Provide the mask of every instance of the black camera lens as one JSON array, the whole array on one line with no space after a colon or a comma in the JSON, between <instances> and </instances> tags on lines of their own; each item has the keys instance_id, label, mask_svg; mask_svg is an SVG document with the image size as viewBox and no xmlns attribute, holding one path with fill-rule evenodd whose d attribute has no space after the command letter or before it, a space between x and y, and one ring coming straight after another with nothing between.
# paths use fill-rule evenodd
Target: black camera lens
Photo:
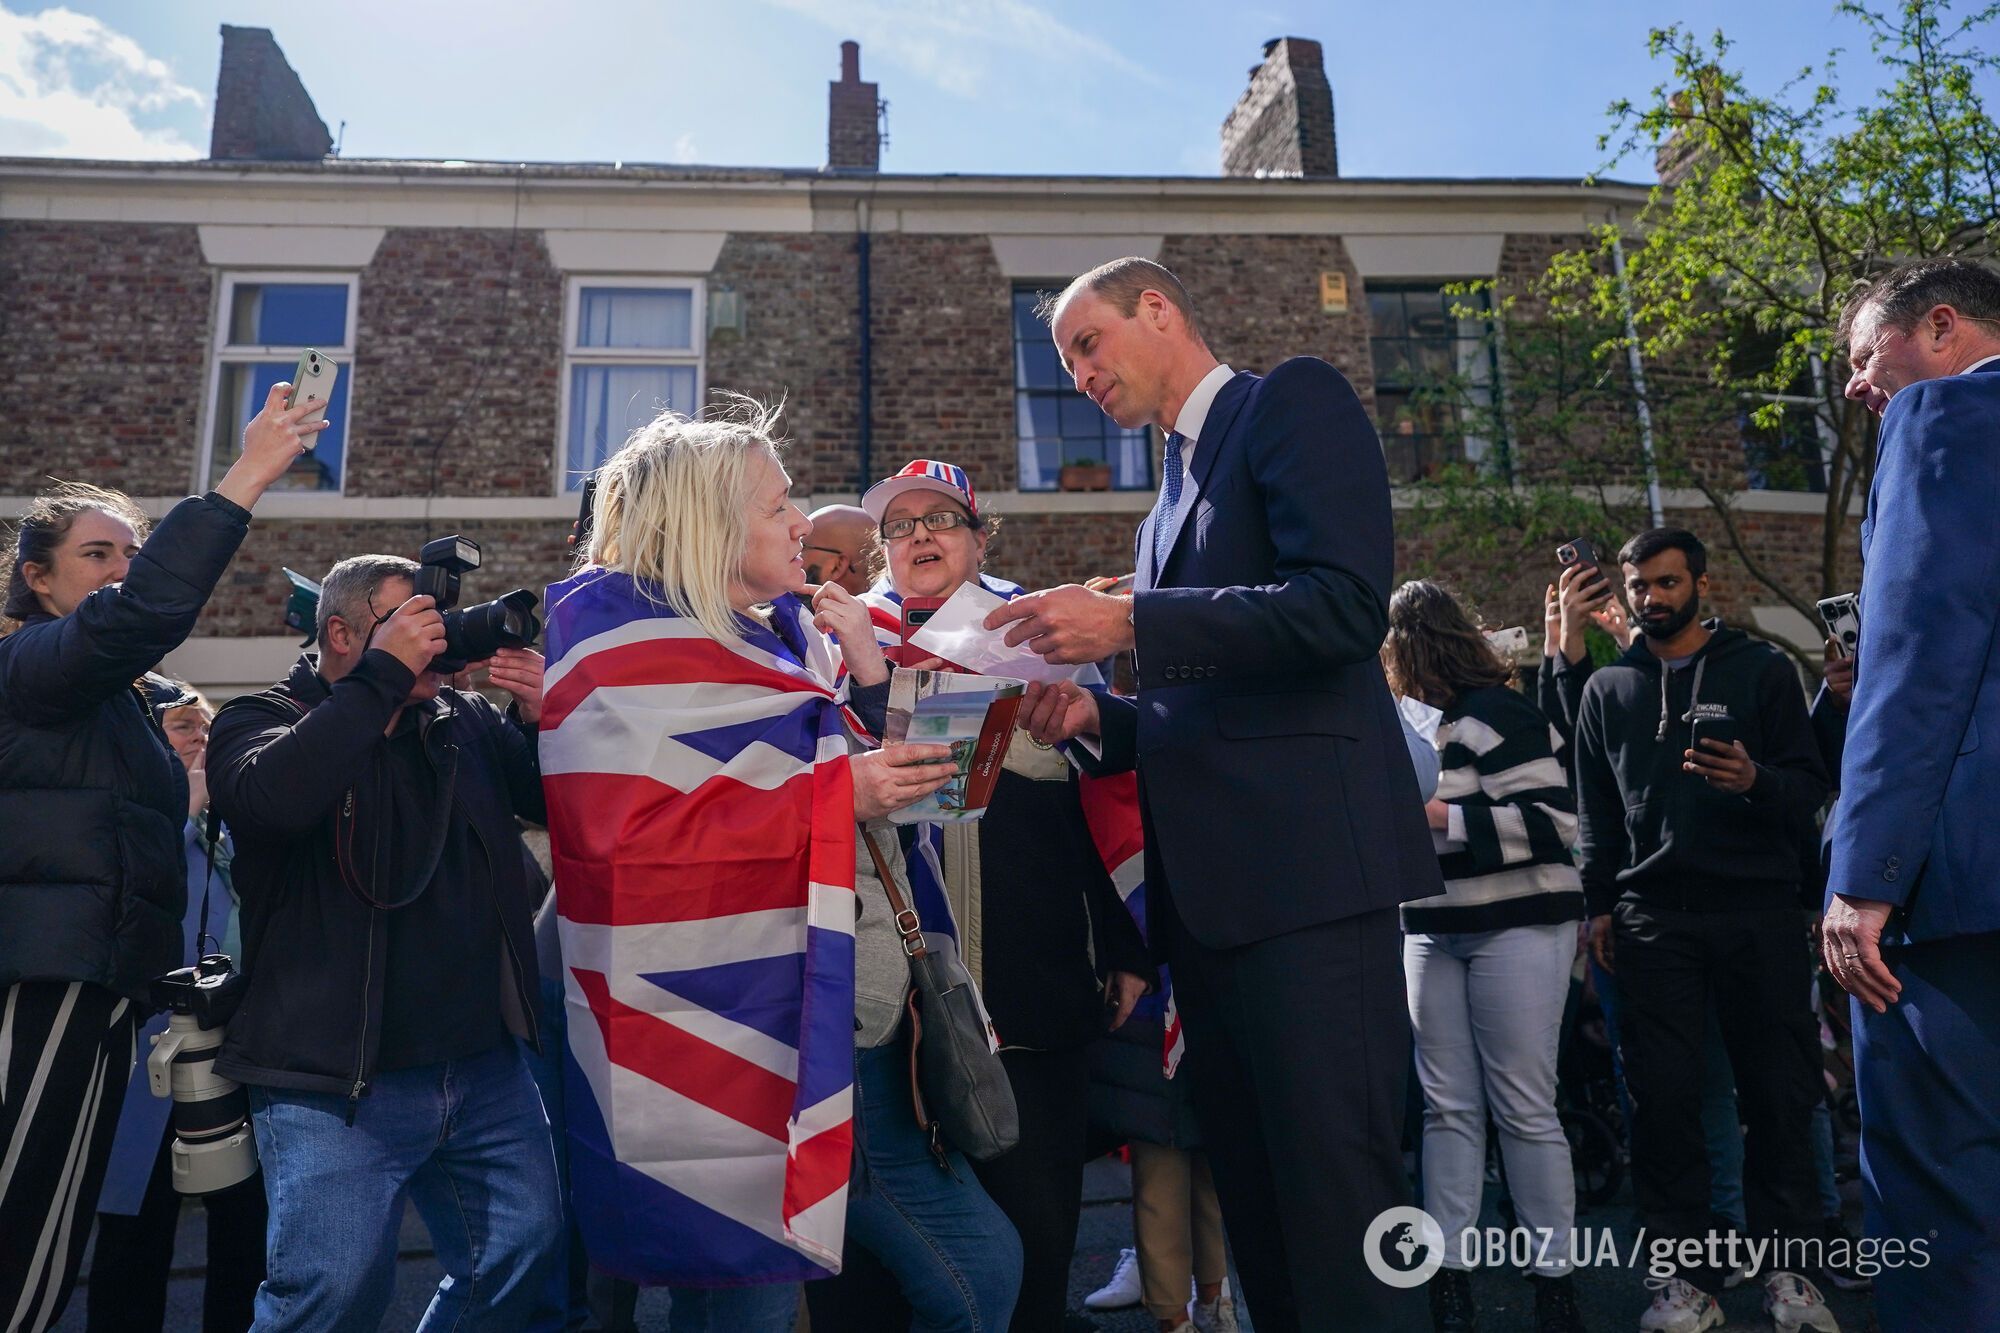
<instances>
[{"instance_id":1,"label":"black camera lens","mask_svg":"<svg viewBox=\"0 0 2000 1333\"><path fill-rule=\"evenodd\" d=\"M498 599L446 613L443 618L446 637L446 653L432 661L431 670L450 674L463 669L468 663L489 658L502 648L523 648L531 646L540 633L541 624L534 611L540 599L527 589L517 589Z\"/></svg>"}]
</instances>

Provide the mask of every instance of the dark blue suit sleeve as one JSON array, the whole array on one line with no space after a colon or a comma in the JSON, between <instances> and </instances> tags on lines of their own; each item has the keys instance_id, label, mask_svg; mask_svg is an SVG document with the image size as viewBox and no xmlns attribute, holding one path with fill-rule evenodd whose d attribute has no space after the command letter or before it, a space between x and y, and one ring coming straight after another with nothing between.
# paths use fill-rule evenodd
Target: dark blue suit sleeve
<instances>
[{"instance_id":1,"label":"dark blue suit sleeve","mask_svg":"<svg viewBox=\"0 0 2000 1333\"><path fill-rule=\"evenodd\" d=\"M1841 809L1831 844L1829 887L1835 893L1901 905L1922 873L1955 757L1963 747L2000 609L2000 529L1993 524L1992 498L2000 492L2000 450L1994 449L1990 417L1952 419L1950 382L1926 382L1898 391L1883 418L1871 504L1872 536L1864 572L1862 628L1843 764Z\"/></svg>"},{"instance_id":2,"label":"dark blue suit sleeve","mask_svg":"<svg viewBox=\"0 0 2000 1333\"><path fill-rule=\"evenodd\" d=\"M1095 691L1099 703L1100 727L1096 754L1084 746L1072 744L1068 750L1084 773L1093 776L1103 776L1132 771L1136 766L1137 706L1132 699L1117 696L1101 689Z\"/></svg>"},{"instance_id":3,"label":"dark blue suit sleeve","mask_svg":"<svg viewBox=\"0 0 2000 1333\"><path fill-rule=\"evenodd\" d=\"M1373 660L1386 636L1388 588L1393 562L1393 539L1386 465L1379 440L1356 394L1340 372L1314 358L1296 358L1278 367L1259 387L1244 428L1252 481L1264 507L1276 581L1262 586L1152 589L1136 595L1134 619L1142 688L1169 683L1148 675L1170 661L1195 656L1215 658L1221 677L1288 675ZM1246 503L1252 497L1229 495L1229 502Z\"/></svg>"}]
</instances>

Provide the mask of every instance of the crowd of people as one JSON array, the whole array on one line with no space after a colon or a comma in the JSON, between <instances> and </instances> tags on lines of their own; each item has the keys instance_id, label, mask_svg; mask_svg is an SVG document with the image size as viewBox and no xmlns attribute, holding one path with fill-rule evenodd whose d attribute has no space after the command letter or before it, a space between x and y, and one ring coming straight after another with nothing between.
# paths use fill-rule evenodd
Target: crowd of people
<instances>
[{"instance_id":1,"label":"crowd of people","mask_svg":"<svg viewBox=\"0 0 2000 1333\"><path fill-rule=\"evenodd\" d=\"M38 1332L62 1315L94 1229L91 1329L160 1329L187 1164L247 1122L256 1169L208 1194L206 1329L375 1329L391 1298L402 1212L414 1203L443 1270L424 1328L618 1328L640 1284L669 1288L674 1332L790 1330L1064 1330L1086 1161L1129 1147L1135 1244L1087 1306L1142 1305L1164 1333L1300 1329L1473 1331L1491 1129L1541 1333L1581 1330L1572 1153L1558 1110L1558 1050L1582 975L1604 1010L1627 1105L1634 1202L1654 1246L1630 1284L1641 1333L1700 1333L1723 1322L1717 1292L1754 1278L1775 1328L1838 1330L1819 1284L1869 1286L1887 1331L2000 1327L2000 905L1984 857L2000 696L2000 545L1985 512L2000 493L2000 274L1967 260L1906 265L1857 290L1843 324L1853 396L1881 415L1856 645L1829 639L1816 699L1783 649L1708 614L1708 550L1683 528L1640 531L1608 561L1577 545L1547 590L1540 666L1522 665L1441 578L1393 584L1390 490L1376 433L1348 381L1307 356L1252 375L1217 360L1188 291L1156 262L1126 258L1082 274L1042 310L1074 383L1121 426L1162 431L1161 491L1124 574L1032 592L987 568L999 522L960 465L928 458L809 518L792 503L775 413L747 400L642 426L594 476L573 576L547 589L548 640L467 663L417 562L373 553L340 560L322 581L312 650L281 681L220 708L154 671L194 628L269 488L324 425L276 385L223 480L157 524L118 492L65 483L19 517L0 650L0 1318ZM914 615L970 589L993 642L1039 655L981 819L910 817L962 771L952 747L908 725L907 670L953 669L906 639ZM236 971L204 1137L146 1085L164 975L222 954ZM1819 960L1851 998L1866 1235L1843 1226L1819 1035ZM1382 1219L1419 1202L1443 1238L1428 1283L1384 1280L1427 1257ZM551 876L522 833L547 826Z\"/></svg>"}]
</instances>

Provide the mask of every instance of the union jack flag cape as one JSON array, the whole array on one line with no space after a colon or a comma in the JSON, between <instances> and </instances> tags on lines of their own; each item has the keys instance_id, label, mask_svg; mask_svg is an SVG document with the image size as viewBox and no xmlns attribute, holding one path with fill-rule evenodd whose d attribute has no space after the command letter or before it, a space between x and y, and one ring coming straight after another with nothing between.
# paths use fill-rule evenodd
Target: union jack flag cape
<instances>
[{"instance_id":1,"label":"union jack flag cape","mask_svg":"<svg viewBox=\"0 0 2000 1333\"><path fill-rule=\"evenodd\" d=\"M565 971L568 1041L566 1097L574 1202L591 1260L613 1274L646 1284L745 1285L805 1280L839 1271L852 1145L855 824L845 695L833 650L798 599L787 596L737 644L724 644L654 600L629 576L592 567L548 589L547 675L540 737Z\"/></svg>"},{"instance_id":2,"label":"union jack flag cape","mask_svg":"<svg viewBox=\"0 0 2000 1333\"><path fill-rule=\"evenodd\" d=\"M1101 777L1082 775L1079 790L1086 821L1101 859L1144 937L1147 929L1143 875L1144 844L1135 773ZM919 911L947 912L939 824L917 824L915 845L908 856L908 871ZM1143 998L1135 1009L1138 1015L1157 1017L1163 1023L1162 1070L1166 1077L1173 1078L1185 1049L1182 1028L1165 966L1160 967L1160 990ZM867 605L878 641L886 650L901 644L901 600L884 577L860 599ZM981 573L980 582L985 589L1009 601L1024 594L1021 586ZM1079 675L1081 685L1102 683L1094 667Z\"/></svg>"}]
</instances>

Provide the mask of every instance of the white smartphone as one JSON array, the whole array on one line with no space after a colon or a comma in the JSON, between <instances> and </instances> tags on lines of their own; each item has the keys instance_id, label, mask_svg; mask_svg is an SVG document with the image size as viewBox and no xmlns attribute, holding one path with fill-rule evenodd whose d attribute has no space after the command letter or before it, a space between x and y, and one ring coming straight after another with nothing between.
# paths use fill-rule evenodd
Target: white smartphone
<instances>
[{"instance_id":1,"label":"white smartphone","mask_svg":"<svg viewBox=\"0 0 2000 1333\"><path fill-rule=\"evenodd\" d=\"M1518 658L1530 650L1530 641L1526 629L1522 627L1511 627L1485 632L1487 640L1503 658Z\"/></svg>"},{"instance_id":2,"label":"white smartphone","mask_svg":"<svg viewBox=\"0 0 2000 1333\"><path fill-rule=\"evenodd\" d=\"M292 381L292 389L285 402L288 410L302 403L319 403L318 411L308 412L300 424L324 419L333 394L339 371L339 364L316 349L308 348L301 353ZM316 433L308 438L306 448L312 448L318 437Z\"/></svg>"}]
</instances>

